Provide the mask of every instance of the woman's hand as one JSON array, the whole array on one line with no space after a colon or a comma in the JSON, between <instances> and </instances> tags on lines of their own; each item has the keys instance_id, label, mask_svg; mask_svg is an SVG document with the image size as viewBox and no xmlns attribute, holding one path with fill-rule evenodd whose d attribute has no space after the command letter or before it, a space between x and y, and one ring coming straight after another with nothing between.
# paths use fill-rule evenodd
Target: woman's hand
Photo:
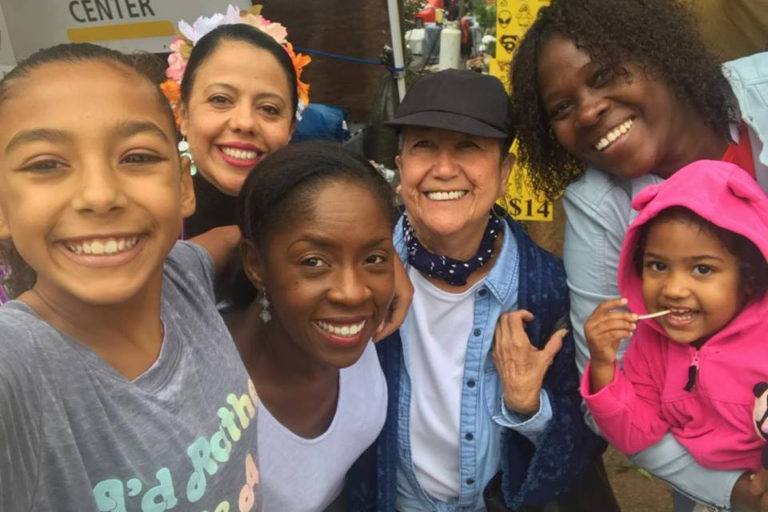
<instances>
[{"instance_id":1,"label":"woman's hand","mask_svg":"<svg viewBox=\"0 0 768 512\"><path fill-rule=\"evenodd\" d=\"M763 469L756 473L746 472L739 478L733 488L731 496L731 505L735 512L768 512L768 471Z\"/></svg>"},{"instance_id":2,"label":"woman's hand","mask_svg":"<svg viewBox=\"0 0 768 512\"><path fill-rule=\"evenodd\" d=\"M760 471L754 474L750 475L750 494L755 498L756 506L755 510L762 512L768 512L768 470L762 468Z\"/></svg>"},{"instance_id":3,"label":"woman's hand","mask_svg":"<svg viewBox=\"0 0 768 512\"><path fill-rule=\"evenodd\" d=\"M395 256L394 267L394 296L386 316L384 320L377 330L374 336L374 341L378 342L385 338L397 330L403 322L410 307L413 295L413 287L408 277L401 260Z\"/></svg>"},{"instance_id":4,"label":"woman's hand","mask_svg":"<svg viewBox=\"0 0 768 512\"><path fill-rule=\"evenodd\" d=\"M493 359L502 383L505 404L507 408L517 413L531 416L539 410L540 393L544 377L555 356L562 346L564 336L568 333L566 329L560 329L552 335L543 349L539 350L531 344L524 328L524 323L532 320L534 316L525 309L504 314L498 320L494 338Z\"/></svg>"},{"instance_id":5,"label":"woman's hand","mask_svg":"<svg viewBox=\"0 0 768 512\"><path fill-rule=\"evenodd\" d=\"M584 323L584 331L590 353L590 376L591 392L596 393L613 381L615 364L617 357L619 344L622 339L632 336L636 328L637 315L628 311L617 311L616 309L627 305L627 300L622 298L605 301L599 305Z\"/></svg>"},{"instance_id":6,"label":"woman's hand","mask_svg":"<svg viewBox=\"0 0 768 512\"><path fill-rule=\"evenodd\" d=\"M217 227L188 240L204 248L210 255L214 265L214 270L216 274L224 268L234 252L242 238L239 227L235 225Z\"/></svg>"}]
</instances>

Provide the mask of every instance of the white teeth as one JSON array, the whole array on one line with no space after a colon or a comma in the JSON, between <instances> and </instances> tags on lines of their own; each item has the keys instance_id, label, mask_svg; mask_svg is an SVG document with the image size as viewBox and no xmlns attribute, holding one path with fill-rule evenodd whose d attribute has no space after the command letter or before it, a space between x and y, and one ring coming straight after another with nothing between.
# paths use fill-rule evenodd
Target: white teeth
<instances>
[{"instance_id":1,"label":"white teeth","mask_svg":"<svg viewBox=\"0 0 768 512\"><path fill-rule=\"evenodd\" d=\"M355 324L339 326L323 321L317 321L316 324L323 330L337 336L348 337L352 337L357 335L361 331L365 324L365 321Z\"/></svg>"},{"instance_id":2,"label":"white teeth","mask_svg":"<svg viewBox=\"0 0 768 512\"><path fill-rule=\"evenodd\" d=\"M90 240L78 243L65 243L67 249L74 253L79 255L83 254L88 255L112 255L132 249L138 241L139 237L136 236L132 237L119 239L115 238Z\"/></svg>"},{"instance_id":3,"label":"white teeth","mask_svg":"<svg viewBox=\"0 0 768 512\"><path fill-rule=\"evenodd\" d=\"M468 191L462 190L456 191L441 191L429 192L426 194L429 199L437 201L443 201L460 199L466 195Z\"/></svg>"},{"instance_id":4,"label":"white teeth","mask_svg":"<svg viewBox=\"0 0 768 512\"><path fill-rule=\"evenodd\" d=\"M669 317L674 317L675 319L683 321L686 320L690 320L693 316L697 312L689 308L670 308L671 312Z\"/></svg>"},{"instance_id":5,"label":"white teeth","mask_svg":"<svg viewBox=\"0 0 768 512\"><path fill-rule=\"evenodd\" d=\"M632 118L611 130L598 141L594 146L597 151L602 151L625 134L631 129L633 122Z\"/></svg>"},{"instance_id":6,"label":"white teeth","mask_svg":"<svg viewBox=\"0 0 768 512\"><path fill-rule=\"evenodd\" d=\"M258 153L255 151L245 150L222 146L221 149L223 153L230 157L242 160L253 160L258 157Z\"/></svg>"}]
</instances>

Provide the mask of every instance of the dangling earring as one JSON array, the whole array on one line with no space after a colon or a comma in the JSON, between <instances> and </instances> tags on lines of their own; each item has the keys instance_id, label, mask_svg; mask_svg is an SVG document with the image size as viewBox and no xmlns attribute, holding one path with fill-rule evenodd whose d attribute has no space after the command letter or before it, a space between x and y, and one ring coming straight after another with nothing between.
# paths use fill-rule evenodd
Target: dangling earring
<instances>
[{"instance_id":1,"label":"dangling earring","mask_svg":"<svg viewBox=\"0 0 768 512\"><path fill-rule=\"evenodd\" d=\"M259 302L260 308L259 317L263 323L267 323L271 320L272 316L269 309L270 307L270 302L267 296L266 290L262 289L260 293Z\"/></svg>"},{"instance_id":2,"label":"dangling earring","mask_svg":"<svg viewBox=\"0 0 768 512\"><path fill-rule=\"evenodd\" d=\"M178 143L178 150L181 157L187 157L190 161L190 173L193 177L197 172L197 168L190 150L190 146L185 137L181 139Z\"/></svg>"}]
</instances>

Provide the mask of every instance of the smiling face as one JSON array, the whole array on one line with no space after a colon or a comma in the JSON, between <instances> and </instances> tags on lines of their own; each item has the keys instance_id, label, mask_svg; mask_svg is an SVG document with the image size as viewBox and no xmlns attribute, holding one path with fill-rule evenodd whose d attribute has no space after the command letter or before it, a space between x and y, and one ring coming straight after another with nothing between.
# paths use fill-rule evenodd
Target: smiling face
<instances>
[{"instance_id":1,"label":"smiling face","mask_svg":"<svg viewBox=\"0 0 768 512\"><path fill-rule=\"evenodd\" d=\"M627 63L623 66L630 75L622 75L595 62L569 39L555 34L544 44L539 56L538 79L542 101L556 139L571 155L587 164L619 177L632 178L653 172L665 177L689 162L703 157L696 154L698 150L696 129L705 126L689 107L677 98L666 84L654 78L636 64Z\"/></svg>"},{"instance_id":2,"label":"smiling face","mask_svg":"<svg viewBox=\"0 0 768 512\"><path fill-rule=\"evenodd\" d=\"M285 145L290 141L294 125L291 90L288 77L276 58L267 51L245 42L224 40L197 70L188 103L183 107L181 130L188 140L193 157L200 172L208 181L225 194L236 196L249 172L268 154Z\"/></svg>"},{"instance_id":3,"label":"smiling face","mask_svg":"<svg viewBox=\"0 0 768 512\"><path fill-rule=\"evenodd\" d=\"M400 193L412 224L422 242L427 244L429 240L457 237L472 238L468 233L482 233L487 223L489 212L496 200L503 192L509 170L508 161L502 157L500 139L477 136L440 129L407 126L402 129L402 147L396 161L401 174L401 186Z\"/></svg>"},{"instance_id":4,"label":"smiling face","mask_svg":"<svg viewBox=\"0 0 768 512\"><path fill-rule=\"evenodd\" d=\"M356 362L383 319L393 295L393 263L395 256L391 238L391 223L380 204L381 200L363 186L345 180L322 184L312 195L311 214L286 223L267 236L264 258L259 257L252 245L246 246L245 265L251 279L265 288L268 294L274 319L267 324L266 329L277 329L279 335L316 362L338 368L346 367Z\"/></svg>"},{"instance_id":5,"label":"smiling face","mask_svg":"<svg viewBox=\"0 0 768 512\"><path fill-rule=\"evenodd\" d=\"M140 296L153 286L159 294L163 261L179 235L182 218L194 211L194 200L189 175L181 176L172 120L162 107L160 97L149 81L121 65L99 60L43 64L11 82L7 97L0 105L3 122L0 126L0 235L12 237L16 249L38 275L33 291L59 307L75 304L110 305Z\"/></svg>"},{"instance_id":6,"label":"smiling face","mask_svg":"<svg viewBox=\"0 0 768 512\"><path fill-rule=\"evenodd\" d=\"M738 313L744 302L744 295L740 288L740 275L738 258L729 252L720 240L710 231L689 221L674 218L660 221L649 227L642 263L642 288L644 301L648 311L673 310L670 314L657 319L670 338L679 343L692 343L705 340L721 329Z\"/></svg>"}]
</instances>

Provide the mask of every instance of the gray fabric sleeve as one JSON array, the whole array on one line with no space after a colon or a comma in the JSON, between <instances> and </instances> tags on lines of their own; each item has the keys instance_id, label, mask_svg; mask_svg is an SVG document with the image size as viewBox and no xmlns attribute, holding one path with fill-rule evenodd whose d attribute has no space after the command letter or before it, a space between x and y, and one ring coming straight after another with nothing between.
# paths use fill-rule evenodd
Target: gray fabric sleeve
<instances>
[{"instance_id":1,"label":"gray fabric sleeve","mask_svg":"<svg viewBox=\"0 0 768 512\"><path fill-rule=\"evenodd\" d=\"M630 199L623 190L614 188L599 198L581 196L578 189L568 191L564 199L564 205L567 218L565 232L564 259L570 296L571 308L570 314L576 350L576 363L581 376L589 359L589 352L583 330L585 321L598 305L604 301L618 297L619 293L617 283L618 260L622 242L629 223ZM618 352L621 358L626 347L626 340Z\"/></svg>"},{"instance_id":2,"label":"gray fabric sleeve","mask_svg":"<svg viewBox=\"0 0 768 512\"><path fill-rule=\"evenodd\" d=\"M738 471L728 471L708 469L699 465L688 452L674 437L671 433L667 433L661 441L631 457L632 462L644 468L656 476L666 481L681 493L700 503L715 507L719 510L731 510L730 500L733 488L742 472Z\"/></svg>"},{"instance_id":3,"label":"gray fabric sleeve","mask_svg":"<svg viewBox=\"0 0 768 512\"><path fill-rule=\"evenodd\" d=\"M204 248L191 242L181 240L176 242L170 253L167 260L167 269L172 278L174 273L190 274L193 281L201 283L209 296L210 300L215 302L214 285L214 266L210 255ZM191 279L188 276L186 280Z\"/></svg>"},{"instance_id":4,"label":"gray fabric sleeve","mask_svg":"<svg viewBox=\"0 0 768 512\"><path fill-rule=\"evenodd\" d=\"M39 393L35 386L35 379L30 374L25 360L24 351L17 349L31 344L30 335L10 321L7 315L0 314L0 337L3 341L0 345L0 510L17 511L28 511L33 509L39 465L38 461L39 439L39 416L42 412Z\"/></svg>"}]
</instances>

